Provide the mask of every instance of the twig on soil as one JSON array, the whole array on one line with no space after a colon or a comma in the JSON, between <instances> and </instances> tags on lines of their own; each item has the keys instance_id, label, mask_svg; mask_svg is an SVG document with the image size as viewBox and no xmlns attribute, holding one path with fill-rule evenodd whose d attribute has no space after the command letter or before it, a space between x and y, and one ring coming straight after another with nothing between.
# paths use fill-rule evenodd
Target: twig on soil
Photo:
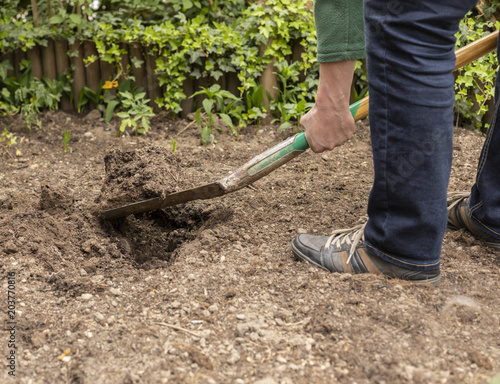
<instances>
[{"instance_id":1,"label":"twig on soil","mask_svg":"<svg viewBox=\"0 0 500 384\"><path fill-rule=\"evenodd\" d=\"M192 125L197 121L195 120L192 121L179 131L176 135L177 136L179 136L181 134ZM201 117L205 117L205 115L207 114L203 113L202 112Z\"/></svg>"},{"instance_id":2,"label":"twig on soil","mask_svg":"<svg viewBox=\"0 0 500 384\"><path fill-rule=\"evenodd\" d=\"M192 121L179 131L176 135L177 136L179 136L181 134L192 125L192 124L196 122L194 119L193 121Z\"/></svg>"},{"instance_id":3,"label":"twig on soil","mask_svg":"<svg viewBox=\"0 0 500 384\"><path fill-rule=\"evenodd\" d=\"M184 332L196 337L200 338L202 337L198 334L187 329L170 324L162 322L155 322L155 324L156 324L168 327L172 329L173 329Z\"/></svg>"},{"instance_id":4,"label":"twig on soil","mask_svg":"<svg viewBox=\"0 0 500 384\"><path fill-rule=\"evenodd\" d=\"M10 153L7 149L2 147L3 150L4 148L4 150L12 160L16 160L15 159Z\"/></svg>"}]
</instances>

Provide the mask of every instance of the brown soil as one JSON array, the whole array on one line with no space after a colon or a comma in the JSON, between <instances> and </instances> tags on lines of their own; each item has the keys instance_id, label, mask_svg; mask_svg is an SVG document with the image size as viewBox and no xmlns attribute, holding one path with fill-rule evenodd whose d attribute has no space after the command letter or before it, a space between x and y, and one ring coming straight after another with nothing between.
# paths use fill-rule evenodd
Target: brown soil
<instances>
[{"instance_id":1,"label":"brown soil","mask_svg":"<svg viewBox=\"0 0 500 384\"><path fill-rule=\"evenodd\" d=\"M169 194L191 187L192 183L188 182L182 171L179 162L182 161L164 146L148 144L142 147L129 150L119 150L115 149L109 152L104 158L106 176L101 190L101 194L96 201L100 203L99 209L104 210L113 208L154 197L164 197Z\"/></svg>"},{"instance_id":2,"label":"brown soil","mask_svg":"<svg viewBox=\"0 0 500 384\"><path fill-rule=\"evenodd\" d=\"M15 159L0 152L0 266L3 294L3 314L7 311L7 273L16 272L16 378L8 376L8 332L2 327L0 383L443 383L489 383L500 371L500 256L463 231L445 233L442 257L442 283L437 287L420 286L376 276L331 274L294 259L288 246L295 233L306 231L327 234L333 229L353 226L364 213L373 175L367 122L360 124L353 140L333 152L319 155L308 152L247 188L218 199L200 201L113 221L104 221L98 214L104 203L109 204L118 188L126 192L124 202L219 180L259 153L286 138L273 126L245 128L239 142L227 134L217 133L215 146L201 147L198 129L184 121L172 121L161 115L153 119L151 132L145 137L116 137L116 125L59 112L42 115L43 129L28 132L18 118L1 118L0 124L18 135L22 157ZM457 127L450 191L470 189L484 137ZM63 154L62 130L71 129L70 152ZM172 137L177 143L178 153L171 155Z\"/></svg>"}]
</instances>

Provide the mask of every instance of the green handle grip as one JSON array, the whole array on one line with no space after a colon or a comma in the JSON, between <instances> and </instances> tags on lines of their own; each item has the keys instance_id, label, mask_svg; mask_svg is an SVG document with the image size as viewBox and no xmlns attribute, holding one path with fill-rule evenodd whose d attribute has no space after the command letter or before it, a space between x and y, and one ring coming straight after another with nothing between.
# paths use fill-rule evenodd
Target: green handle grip
<instances>
[{"instance_id":1,"label":"green handle grip","mask_svg":"<svg viewBox=\"0 0 500 384\"><path fill-rule=\"evenodd\" d=\"M282 148L278 149L264 158L248 169L248 175L254 175L266 168L273 165L273 164L286 157L290 157L289 160L297 155L310 148L305 137L305 132L302 132L295 135L289 144ZM295 156L291 157L291 154L295 154Z\"/></svg>"}]
</instances>

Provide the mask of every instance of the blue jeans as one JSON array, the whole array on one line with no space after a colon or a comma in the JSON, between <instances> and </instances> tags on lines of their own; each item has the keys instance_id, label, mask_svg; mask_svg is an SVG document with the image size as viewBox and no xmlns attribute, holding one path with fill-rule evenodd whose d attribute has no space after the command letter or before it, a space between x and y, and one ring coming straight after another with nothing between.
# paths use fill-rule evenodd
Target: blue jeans
<instances>
[{"instance_id":1,"label":"blue jeans","mask_svg":"<svg viewBox=\"0 0 500 384\"><path fill-rule=\"evenodd\" d=\"M370 109L369 113L375 177L368 204L369 220L365 230L365 239L372 252L387 261L403 267L419 270L431 270L439 267L442 241L447 223L447 194L452 158L454 79L452 74L455 64L454 46L460 20L476 4L477 0L364 0L367 65L370 90ZM495 115L480 162L477 181L472 191L471 206L474 215L493 236L500 238L500 129L500 119ZM496 147L496 152L488 149Z\"/></svg>"}]
</instances>

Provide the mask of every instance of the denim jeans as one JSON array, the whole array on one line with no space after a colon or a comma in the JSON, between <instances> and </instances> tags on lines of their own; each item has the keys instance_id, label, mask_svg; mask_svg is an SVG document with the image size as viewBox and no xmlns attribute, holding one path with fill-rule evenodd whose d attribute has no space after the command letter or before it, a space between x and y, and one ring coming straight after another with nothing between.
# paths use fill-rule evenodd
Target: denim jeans
<instances>
[{"instance_id":1,"label":"denim jeans","mask_svg":"<svg viewBox=\"0 0 500 384\"><path fill-rule=\"evenodd\" d=\"M475 184L472 188L469 205L472 217L478 225L482 229L491 236L500 239L500 115L500 70L496 79L495 90L495 109L491 124L483 147L479 161ZM500 52L500 38L497 44L497 52Z\"/></svg>"},{"instance_id":2,"label":"denim jeans","mask_svg":"<svg viewBox=\"0 0 500 384\"><path fill-rule=\"evenodd\" d=\"M460 21L478 0L364 0L366 48L370 101L369 113L375 177L368 204L368 221L365 231L365 241L374 253L386 261L407 268L419 270L431 270L439 267L442 241L447 223L447 191L452 161L454 82L453 73L455 64L454 45ZM492 129L488 138L490 142L483 153L484 163L473 191L472 202L475 216L499 234L500 194L498 168L500 164L500 131ZM496 138L497 153L488 150ZM492 178L497 184L490 185Z\"/></svg>"}]
</instances>

